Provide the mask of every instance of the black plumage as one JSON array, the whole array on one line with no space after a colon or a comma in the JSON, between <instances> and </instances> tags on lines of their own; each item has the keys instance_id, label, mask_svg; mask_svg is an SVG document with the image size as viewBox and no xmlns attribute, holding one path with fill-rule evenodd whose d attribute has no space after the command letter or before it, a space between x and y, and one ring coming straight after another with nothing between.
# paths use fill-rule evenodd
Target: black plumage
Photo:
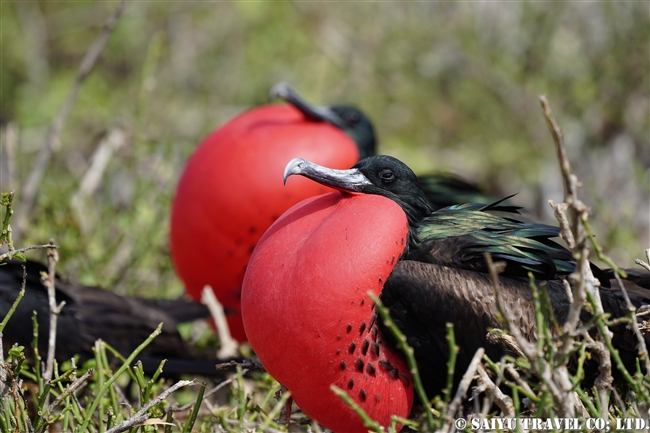
<instances>
[{"instance_id":1,"label":"black plumage","mask_svg":"<svg viewBox=\"0 0 650 433\"><path fill-rule=\"evenodd\" d=\"M56 304L66 301L57 321L57 336L55 357L60 363L78 354L81 362L94 357L92 350L96 339L102 339L126 357L149 336L162 321L162 331L139 356L147 373L154 372L163 358L168 360L164 370L165 375L189 374L218 375L215 366L217 361L214 354L201 354L191 349L178 333L177 325L182 322L210 317L209 311L204 305L190 301L154 299L122 296L104 289L73 283L56 277ZM47 273L47 267L30 260L26 263L16 260L10 260L0 266L0 318L4 318L17 297L23 282L23 266L26 270L25 295L7 324L2 337L5 350L15 343L29 348L33 340L32 312L36 310L39 329L38 349L42 357L46 356L49 331L49 307L47 291L41 282L41 273Z\"/></svg>"},{"instance_id":2,"label":"black plumage","mask_svg":"<svg viewBox=\"0 0 650 433\"><path fill-rule=\"evenodd\" d=\"M299 174L345 192L382 195L398 203L406 214L409 224L409 244L384 285L381 299L390 310L391 316L414 349L425 388L429 395L435 395L445 386L448 351L445 323L453 323L460 351L457 358L456 381L460 379L476 350L481 346L492 359L497 360L508 351L507 347L488 343L486 336L489 328L501 328L495 297L483 254L489 252L495 260L506 261L506 267L500 278L502 300L524 336L531 340L535 340L536 330L533 296L527 275L531 272L539 284L545 285L556 320L560 324L565 322L571 305L561 280L574 270L575 264L569 251L551 239L559 235L559 228L541 224L521 222L511 217L518 209L496 203L490 205L474 204L457 205L434 212L418 185L417 178L407 166L392 157L377 156L363 159L348 171L333 171L299 159L289 162L284 175ZM603 288L600 291L604 309L615 317L627 314L621 290L610 288L609 274L591 265ZM614 342L629 369L634 369L636 353L636 337L623 324L614 329ZM630 295L636 308L650 304L650 293L638 286ZM589 313L583 312L580 319L589 320ZM637 275L638 282L645 278Z\"/></svg>"}]
</instances>

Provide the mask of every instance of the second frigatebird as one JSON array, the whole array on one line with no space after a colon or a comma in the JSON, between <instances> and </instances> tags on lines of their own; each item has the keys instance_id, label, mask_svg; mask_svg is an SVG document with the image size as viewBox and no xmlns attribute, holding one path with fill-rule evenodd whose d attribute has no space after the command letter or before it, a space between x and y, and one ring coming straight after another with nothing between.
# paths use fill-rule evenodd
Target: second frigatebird
<instances>
[{"instance_id":1,"label":"second frigatebird","mask_svg":"<svg viewBox=\"0 0 650 433\"><path fill-rule=\"evenodd\" d=\"M501 328L494 294L484 261L484 252L508 264L499 281L504 301L525 337L534 341L536 333L534 302L526 274L531 271L538 281L545 281L556 319L563 324L571 306L560 279L576 267L568 250L551 240L560 233L556 227L522 222L498 214L516 211L512 207L500 205L458 205L434 213L413 172L396 158L378 156L363 159L349 170L332 170L297 158L286 166L285 177L300 175L341 191L301 202L282 216L262 238L252 257L243 283L242 302L244 324L250 343L268 372L291 390L297 404L307 414L335 432L366 431L356 415L328 389L332 383L343 389L373 418L385 426L390 424L390 414L408 416L414 398L408 369L386 333L367 294L369 290L380 296L415 352L426 392L432 397L445 386L448 349L444 324L453 323L459 350L456 367L456 383L465 370L477 348L484 347L488 356L497 361L509 349L487 342L488 328ZM625 303L616 289L600 289L604 307L614 316L626 315ZM636 354L633 332L622 327L614 335L614 344L633 359ZM636 307L650 303L649 297L641 291L631 298ZM606 275L596 267L592 268L604 287L610 286Z\"/></svg>"},{"instance_id":2,"label":"second frigatebird","mask_svg":"<svg viewBox=\"0 0 650 433\"><path fill-rule=\"evenodd\" d=\"M213 352L200 353L192 348L181 337L176 326L180 323L211 317L208 308L201 304L183 300L153 299L123 296L98 287L81 285L57 277L55 283L56 303L66 302L57 319L57 334L55 358L61 363L78 354L80 363L94 357L93 348L96 340L101 339L110 345L125 357L130 355L155 329L162 322L163 326L160 334L138 356L146 373L153 374L163 359L169 360L163 370L163 375L197 374L207 376L221 376L224 372L218 372L215 367L218 361ZM48 346L50 312L47 291L41 282L41 273L47 273L47 267L32 261L9 260L0 264L0 319L4 319L21 289L25 272L25 294L3 331L3 343L5 350L15 344L30 347L34 339L32 320L32 311L37 312L39 355L44 358L47 354Z\"/></svg>"}]
</instances>

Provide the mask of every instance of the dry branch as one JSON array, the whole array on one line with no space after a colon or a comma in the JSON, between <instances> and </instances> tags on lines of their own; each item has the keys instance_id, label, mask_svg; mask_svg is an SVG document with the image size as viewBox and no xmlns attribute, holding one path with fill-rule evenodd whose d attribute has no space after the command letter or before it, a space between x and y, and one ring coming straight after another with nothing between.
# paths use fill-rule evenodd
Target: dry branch
<instances>
[{"instance_id":1,"label":"dry branch","mask_svg":"<svg viewBox=\"0 0 650 433\"><path fill-rule=\"evenodd\" d=\"M167 396L174 392L178 389L185 386L194 384L193 381L182 380L173 385L148 403L137 412L130 418L104 433L119 433L132 428L142 423L152 415L148 412L153 407L158 404L163 400L167 398Z\"/></svg>"},{"instance_id":2,"label":"dry branch","mask_svg":"<svg viewBox=\"0 0 650 433\"><path fill-rule=\"evenodd\" d=\"M504 417L514 417L515 415L514 405L512 400L513 399L503 393L489 377L484 367L480 364L478 364L477 372L478 374L478 390L481 392L486 392L493 399L495 404L502 410Z\"/></svg>"},{"instance_id":3,"label":"dry branch","mask_svg":"<svg viewBox=\"0 0 650 433\"><path fill-rule=\"evenodd\" d=\"M46 135L44 144L35 160L21 192L21 201L18 206L18 215L15 230L18 238L29 228L29 217L33 208L38 190L41 182L56 146L60 133L73 107L83 83L94 67L110 36L126 7L127 1L123 0L117 9L107 20L102 31L91 45L85 54L79 67L74 81L66 99L50 126Z\"/></svg>"},{"instance_id":4,"label":"dry branch","mask_svg":"<svg viewBox=\"0 0 650 433\"><path fill-rule=\"evenodd\" d=\"M221 346L217 354L220 359L233 357L237 355L238 351L238 342L232 338L229 329L225 316L223 306L219 303L210 286L206 285L203 290L201 300L208 308L215 322L220 340Z\"/></svg>"},{"instance_id":5,"label":"dry branch","mask_svg":"<svg viewBox=\"0 0 650 433\"><path fill-rule=\"evenodd\" d=\"M441 431L445 433L450 431L454 420L453 418L455 415L461 402L465 397L471 383L475 376L481 360L483 357L485 350L481 346L476 352L470 363L459 384L455 395L448 407L447 412L445 416L446 422Z\"/></svg>"},{"instance_id":6,"label":"dry branch","mask_svg":"<svg viewBox=\"0 0 650 433\"><path fill-rule=\"evenodd\" d=\"M577 197L577 191L579 184L577 177L572 174L561 131L552 113L548 100L542 95L540 101L547 124L552 134L556 147L565 190L564 205L555 205L550 203L560 223L561 235L569 244L577 263L577 272L569 276L574 288L574 295L568 319L564 326L563 341L559 351L561 355L566 355L573 347L574 337L579 321L579 316L586 301L588 292L592 297L596 310L593 314L602 316L603 309L598 290L599 282L593 275L589 260L588 237L585 226L588 216L588 207ZM598 350L600 360L599 375L595 384L598 395L601 402L602 416L606 417L610 391L613 381L611 370L611 353L607 350ZM569 222L563 215L565 209L569 214ZM562 387L571 389L570 382ZM573 242L568 241L573 238Z\"/></svg>"},{"instance_id":7,"label":"dry branch","mask_svg":"<svg viewBox=\"0 0 650 433\"><path fill-rule=\"evenodd\" d=\"M56 303L55 282L56 264L58 261L58 252L54 249L48 249L47 253L48 261L48 275L43 277L42 281L48 292L48 297L50 313L50 322L47 359L45 369L43 373L43 377L46 382L52 380L56 341L57 318L61 311L61 309L65 304L64 300L58 306ZM53 244L52 239L49 243Z\"/></svg>"}]
</instances>

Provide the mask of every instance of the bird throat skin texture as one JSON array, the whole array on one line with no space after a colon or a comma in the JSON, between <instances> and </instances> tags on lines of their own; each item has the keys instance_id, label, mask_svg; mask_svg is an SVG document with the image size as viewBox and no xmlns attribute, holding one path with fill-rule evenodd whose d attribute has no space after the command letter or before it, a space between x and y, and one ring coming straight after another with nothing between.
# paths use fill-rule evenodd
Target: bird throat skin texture
<instances>
[{"instance_id":1,"label":"bird throat skin texture","mask_svg":"<svg viewBox=\"0 0 650 433\"><path fill-rule=\"evenodd\" d=\"M375 320L375 305L366 293L371 290L377 297L404 249L408 231L406 215L394 201L377 195L351 195L336 192L308 199L291 208L274 223L261 239L252 256L244 279L242 291L242 316L249 341L267 371L290 390L294 399L303 412L324 426L338 433L367 431L360 419L329 387L333 384L344 390L375 420L385 427L390 426L390 415L409 416L413 401L413 389L408 369L400 355L385 345L385 338Z\"/></svg>"},{"instance_id":2,"label":"bird throat skin texture","mask_svg":"<svg viewBox=\"0 0 650 433\"><path fill-rule=\"evenodd\" d=\"M239 341L246 341L240 314L240 302L241 286L250 255L261 236L282 213L305 198L331 191L331 189L302 178L285 187L282 181L282 174L287 161L293 158L306 155L321 164L346 169L358 160L359 152L354 142L343 132L330 124L309 121L296 108L286 105L267 105L252 109L227 122L204 139L189 160L178 184L172 208L170 238L171 251L175 270L184 282L187 292L192 298L200 300L203 287L209 284L222 305L233 313L227 316L232 335Z\"/></svg>"}]
</instances>

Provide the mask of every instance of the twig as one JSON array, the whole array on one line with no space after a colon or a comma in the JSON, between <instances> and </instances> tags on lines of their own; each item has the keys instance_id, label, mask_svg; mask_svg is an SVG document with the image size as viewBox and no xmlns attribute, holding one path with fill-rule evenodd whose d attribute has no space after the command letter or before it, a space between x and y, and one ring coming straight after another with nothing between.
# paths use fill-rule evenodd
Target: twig
<instances>
[{"instance_id":1,"label":"twig","mask_svg":"<svg viewBox=\"0 0 650 433\"><path fill-rule=\"evenodd\" d=\"M593 275L588 260L588 250L585 244L586 236L584 224L588 216L588 207L578 199L577 192L579 182L576 176L571 173L571 166L566 154L562 133L553 115L548 101L544 94L539 97L545 119L555 142L565 190L564 202L566 203L570 218L569 228L574 240L574 245L571 249L574 254L578 253L577 270L581 277L577 286L581 288L584 284L596 300L598 313L603 313L602 305L594 287L596 280ZM567 241L569 236L566 232L563 236Z\"/></svg>"},{"instance_id":2,"label":"twig","mask_svg":"<svg viewBox=\"0 0 650 433\"><path fill-rule=\"evenodd\" d=\"M126 142L126 134L122 128L117 128L109 131L100 141L90 159L90 166L86 171L77 189L72 196L71 201L71 205L74 210L82 232L87 233L90 229L90 224L88 220L89 210L86 204L86 199L94 193L100 185L102 177L114 152L124 146Z\"/></svg>"},{"instance_id":3,"label":"twig","mask_svg":"<svg viewBox=\"0 0 650 433\"><path fill-rule=\"evenodd\" d=\"M233 367L239 366L244 369L254 370L255 371L266 372L266 371L262 364L258 361L253 360L249 358L248 360L240 361L232 360L227 362L216 364L216 370L227 370Z\"/></svg>"},{"instance_id":4,"label":"twig","mask_svg":"<svg viewBox=\"0 0 650 433\"><path fill-rule=\"evenodd\" d=\"M513 379L522 389L526 394L530 396L534 396L535 394L528 383L523 380L515 368L510 364L505 364L505 368L508 373Z\"/></svg>"},{"instance_id":5,"label":"twig","mask_svg":"<svg viewBox=\"0 0 650 433\"><path fill-rule=\"evenodd\" d=\"M221 345L217 353L217 357L222 359L236 356L238 352L238 345L237 341L233 339L230 333L228 324L226 320L223 307L218 301L209 285L206 285L203 289L201 300L201 302L207 306L215 322Z\"/></svg>"},{"instance_id":6,"label":"twig","mask_svg":"<svg viewBox=\"0 0 650 433\"><path fill-rule=\"evenodd\" d=\"M132 416L132 417L107 431L104 433L119 433L127 430L143 422L149 418L152 415L146 412L166 398L178 389L190 385L194 385L193 381L182 380L173 385L169 388L153 399Z\"/></svg>"},{"instance_id":7,"label":"twig","mask_svg":"<svg viewBox=\"0 0 650 433\"><path fill-rule=\"evenodd\" d=\"M360 406L349 396L347 392L332 384L329 388L338 396L360 417L363 422L364 426L377 432L384 432L385 430L381 425L368 416L368 415L361 406Z\"/></svg>"},{"instance_id":8,"label":"twig","mask_svg":"<svg viewBox=\"0 0 650 433\"><path fill-rule=\"evenodd\" d=\"M224 422L232 425L236 425L239 429L239 431L260 431L272 433L286 433L286 431L277 429L275 428L269 427L270 423L264 423L240 422L242 421L228 418L224 418Z\"/></svg>"},{"instance_id":9,"label":"twig","mask_svg":"<svg viewBox=\"0 0 650 433\"><path fill-rule=\"evenodd\" d=\"M277 423L281 425L288 426L290 422L292 405L293 403L293 397L289 396L280 410ZM279 391L283 395L289 391L285 386L281 384L281 387Z\"/></svg>"},{"instance_id":10,"label":"twig","mask_svg":"<svg viewBox=\"0 0 650 433\"><path fill-rule=\"evenodd\" d=\"M636 308L632 304L620 276L617 272L613 273L626 302L627 307L630 312L629 317L629 323L637 338L639 347L647 372L650 372L650 358L645 341L638 324L635 316Z\"/></svg>"},{"instance_id":11,"label":"twig","mask_svg":"<svg viewBox=\"0 0 650 433\"><path fill-rule=\"evenodd\" d=\"M58 246L53 244L45 244L43 245L32 245L28 246L18 249L14 249L11 253L7 252L0 255L0 261L4 260L9 257L10 254L13 255L18 252L23 253L30 250L37 249L54 249L58 248Z\"/></svg>"},{"instance_id":12,"label":"twig","mask_svg":"<svg viewBox=\"0 0 650 433\"><path fill-rule=\"evenodd\" d=\"M419 372L413 349L408 343L405 336L397 326L391 319L389 310L385 307L383 303L371 290L366 293L373 301L386 327L393 336L397 342L397 345L404 354L408 365L415 392L418 396L425 409L425 413L428 427L432 432L434 429L434 422L429 400L424 389Z\"/></svg>"},{"instance_id":13,"label":"twig","mask_svg":"<svg viewBox=\"0 0 650 433\"><path fill-rule=\"evenodd\" d=\"M489 377L483 366L479 363L477 366L478 380L481 390L484 391L493 398L498 407L502 410L504 417L514 417L515 413L512 399L503 393L494 383Z\"/></svg>"},{"instance_id":14,"label":"twig","mask_svg":"<svg viewBox=\"0 0 650 433\"><path fill-rule=\"evenodd\" d=\"M558 158L560 162L560 166L563 176L564 193L566 197L570 195L575 196L577 191L577 183L575 178L572 178L570 163L565 149L562 132L553 115L547 99L545 95L541 95L540 100L543 110L545 119L555 142L557 146Z\"/></svg>"},{"instance_id":15,"label":"twig","mask_svg":"<svg viewBox=\"0 0 650 433\"><path fill-rule=\"evenodd\" d=\"M236 378L234 376L220 383L220 384L213 388L211 390L204 394L203 399L205 399L209 397L227 385L233 382ZM179 407L172 407L170 410L174 412L182 412L191 408L196 404L196 399L184 405ZM246 373L249 370L242 370L242 374Z\"/></svg>"},{"instance_id":16,"label":"twig","mask_svg":"<svg viewBox=\"0 0 650 433\"><path fill-rule=\"evenodd\" d=\"M504 305L500 295L499 280L498 274L503 268L503 262L493 263L490 253L485 253L485 260L489 271L498 309L505 319L508 332L510 333L525 356L530 361L534 372L542 381L551 394L562 414L569 418L573 417L574 407L568 404L567 400L571 398L567 392L572 386L566 373L566 366L555 366L552 368L548 361L544 358L543 353L537 345L533 344L524 337L521 332L510 312ZM539 343L544 335L538 335ZM538 316L537 307L536 301L536 316ZM538 325L538 332L542 332Z\"/></svg>"},{"instance_id":17,"label":"twig","mask_svg":"<svg viewBox=\"0 0 650 433\"><path fill-rule=\"evenodd\" d=\"M109 388L129 367L133 361L144 348L151 343L151 341L161 333L163 323L161 322L157 327L143 343L139 345L123 363L121 367L105 382L97 392L97 394L94 399L87 405L84 417L80 427L79 426L79 431L85 431L87 428L91 418L95 412L103 395L107 392Z\"/></svg>"},{"instance_id":18,"label":"twig","mask_svg":"<svg viewBox=\"0 0 650 433\"><path fill-rule=\"evenodd\" d=\"M635 259L635 263L641 266L650 272L650 249L646 249L645 251L647 263L639 259Z\"/></svg>"},{"instance_id":19,"label":"twig","mask_svg":"<svg viewBox=\"0 0 650 433\"><path fill-rule=\"evenodd\" d=\"M546 121L556 145L565 191L565 201L570 218L569 231L562 216L558 218L566 240L571 235L575 241L571 250L577 262L577 272L570 277L575 289L574 298L569 315L569 319L564 327L563 344L560 350L560 354L567 354L572 346L573 338L580 312L587 296L593 300L594 315L602 317L603 309L598 290L599 282L593 275L588 258L589 252L587 244L588 235L587 231L588 207L577 197L578 180L576 176L572 174L561 131L553 115L547 98L543 95L539 97ZM602 415L606 416L608 405L608 397L613 379L611 372L611 355L609 351L603 350L599 352L601 362L595 386L601 403ZM607 341L611 339L610 332L599 320L598 325L603 338ZM557 215L561 209L554 206L554 211Z\"/></svg>"},{"instance_id":20,"label":"twig","mask_svg":"<svg viewBox=\"0 0 650 433\"><path fill-rule=\"evenodd\" d=\"M7 193L2 192L2 204L5 208L5 213L2 224L2 230L0 234L0 249L5 242L8 246L8 252L12 254L14 250L12 236L12 229L9 223L13 215L12 204L15 193L15 190L11 190Z\"/></svg>"},{"instance_id":21,"label":"twig","mask_svg":"<svg viewBox=\"0 0 650 433\"><path fill-rule=\"evenodd\" d=\"M22 190L21 202L18 207L18 216L16 227L18 237L27 230L29 223L29 216L34 205L37 192L54 150L60 133L73 107L82 85L94 67L107 42L109 37L126 8L127 0L122 0L116 11L107 20L102 31L88 49L79 67L74 81L67 98L49 127L44 144L36 158Z\"/></svg>"},{"instance_id":22,"label":"twig","mask_svg":"<svg viewBox=\"0 0 650 433\"><path fill-rule=\"evenodd\" d=\"M495 293L496 303L498 309L505 319L508 331L514 338L518 346L528 359L533 360L538 358L538 354L535 345L531 344L522 334L514 319L510 314L510 312L503 303L500 293L499 279L498 274L504 269L505 263L501 262L493 263L490 253L485 253L485 259L489 272L493 289Z\"/></svg>"},{"instance_id":23,"label":"twig","mask_svg":"<svg viewBox=\"0 0 650 433\"><path fill-rule=\"evenodd\" d=\"M94 369L90 368L89 370L85 372L82 376L78 378L68 385L63 393L57 397L47 409L46 412L49 413L68 396L72 393L84 383L88 378L94 374Z\"/></svg>"},{"instance_id":24,"label":"twig","mask_svg":"<svg viewBox=\"0 0 650 433\"><path fill-rule=\"evenodd\" d=\"M269 427L274 418L278 415L283 408L286 407L288 401L292 398L290 391L285 391L281 396L276 404L271 410L268 414L267 418L261 425L259 430L266 431L272 431Z\"/></svg>"},{"instance_id":25,"label":"twig","mask_svg":"<svg viewBox=\"0 0 650 433\"><path fill-rule=\"evenodd\" d=\"M555 213L554 214L559 223L560 227L560 237L566 241L569 248L572 251L575 247L575 240L568 221L566 217L566 212L568 208L568 203L561 203L557 204L552 200L547 201Z\"/></svg>"},{"instance_id":26,"label":"twig","mask_svg":"<svg viewBox=\"0 0 650 433\"><path fill-rule=\"evenodd\" d=\"M440 430L445 433L450 431L452 424L454 415L455 415L462 400L464 398L469 387L476 374L479 365L485 351L481 346L476 352L470 363L459 384L455 395L448 407L447 412L445 416L446 422L445 426Z\"/></svg>"},{"instance_id":27,"label":"twig","mask_svg":"<svg viewBox=\"0 0 650 433\"><path fill-rule=\"evenodd\" d=\"M443 397L444 401L449 401L451 394L453 386L453 380L455 373L456 362L459 349L460 348L456 345L454 329L452 323L446 323L447 333L446 337L448 341L449 358L447 364L447 383L445 388L443 391Z\"/></svg>"},{"instance_id":28,"label":"twig","mask_svg":"<svg viewBox=\"0 0 650 433\"><path fill-rule=\"evenodd\" d=\"M55 276L56 264L58 260L58 252L54 249L48 249L47 255L48 257L48 275L42 281L48 292L48 297L50 313L50 321L47 358L45 369L42 375L46 383L51 380L53 372L53 366L56 344L57 317L65 303L63 300L57 307L56 303L55 282ZM53 244L53 240L49 241Z\"/></svg>"}]
</instances>

